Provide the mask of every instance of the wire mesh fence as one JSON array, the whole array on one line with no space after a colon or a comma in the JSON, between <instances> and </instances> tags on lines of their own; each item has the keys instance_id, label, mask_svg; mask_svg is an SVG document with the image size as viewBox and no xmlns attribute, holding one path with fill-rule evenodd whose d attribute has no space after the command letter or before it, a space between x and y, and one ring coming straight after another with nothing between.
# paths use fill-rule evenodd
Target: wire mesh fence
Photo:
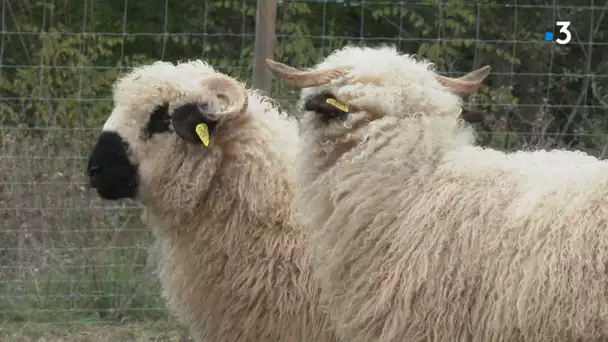
<instances>
[{"instance_id":1,"label":"wire mesh fence","mask_svg":"<svg viewBox=\"0 0 608 342\"><path fill-rule=\"evenodd\" d=\"M161 59L172 61L201 57L221 71L245 81L251 80L256 4L253 0L206 1L202 0L163 1L123 0L37 1L1 0L0 99L0 322L30 321L60 323L82 320L122 322L166 318L167 312L161 299L149 248L152 238L139 219L139 209L131 201L107 204L87 188L84 172L87 156L102 124L112 110L111 85L128 68ZM364 1L278 0L275 59L300 67L309 66L336 49L348 44L394 44L402 51L429 58L441 72L455 77L486 64L494 68L485 88L468 101L486 114L486 121L479 127L480 143L504 150L541 147L580 149L601 157L605 156L608 106L608 4L598 1L526 1ZM296 90L275 82L271 94L287 109L295 112ZM555 40L564 38L556 21L570 21L571 42L560 46ZM547 31L555 33L553 40L545 40Z\"/></svg>"}]
</instances>

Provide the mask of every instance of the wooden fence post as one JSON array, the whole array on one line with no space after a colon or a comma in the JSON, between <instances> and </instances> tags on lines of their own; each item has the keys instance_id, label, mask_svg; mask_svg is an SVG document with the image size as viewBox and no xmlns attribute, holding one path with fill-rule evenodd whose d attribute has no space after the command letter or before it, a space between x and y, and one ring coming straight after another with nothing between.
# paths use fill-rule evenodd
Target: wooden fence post
<instances>
[{"instance_id":1,"label":"wooden fence post","mask_svg":"<svg viewBox=\"0 0 608 342\"><path fill-rule=\"evenodd\" d=\"M257 0L255 39L253 69L253 87L262 90L268 94L271 88L272 75L266 66L265 58L273 58L275 42L276 16L277 10L277 0Z\"/></svg>"}]
</instances>

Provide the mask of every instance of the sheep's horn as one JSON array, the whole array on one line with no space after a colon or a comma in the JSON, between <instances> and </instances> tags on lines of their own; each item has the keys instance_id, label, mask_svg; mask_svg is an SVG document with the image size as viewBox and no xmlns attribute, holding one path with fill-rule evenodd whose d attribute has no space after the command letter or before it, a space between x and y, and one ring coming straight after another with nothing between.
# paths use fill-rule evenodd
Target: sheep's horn
<instances>
[{"instance_id":1,"label":"sheep's horn","mask_svg":"<svg viewBox=\"0 0 608 342\"><path fill-rule=\"evenodd\" d=\"M286 83L299 88L303 88L317 86L329 83L333 79L337 78L345 74L350 68L348 67L340 67L311 71L303 71L295 68L275 61L271 59L266 59L267 66L278 78Z\"/></svg>"},{"instance_id":2,"label":"sheep's horn","mask_svg":"<svg viewBox=\"0 0 608 342\"><path fill-rule=\"evenodd\" d=\"M452 78L445 76L441 75L437 75L440 83L445 86L453 90L454 92L462 94L471 94L475 92L482 84L483 80L488 76L491 70L491 66L485 66L471 72L466 75L459 78Z\"/></svg>"}]
</instances>

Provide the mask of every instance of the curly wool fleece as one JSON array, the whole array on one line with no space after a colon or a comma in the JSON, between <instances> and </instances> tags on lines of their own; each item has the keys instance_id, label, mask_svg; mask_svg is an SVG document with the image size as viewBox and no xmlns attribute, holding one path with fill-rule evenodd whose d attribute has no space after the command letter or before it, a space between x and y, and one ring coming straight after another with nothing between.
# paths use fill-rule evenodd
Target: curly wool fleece
<instances>
[{"instance_id":1,"label":"curly wool fleece","mask_svg":"<svg viewBox=\"0 0 608 342\"><path fill-rule=\"evenodd\" d=\"M453 341L598 341L608 339L608 203L608 164L582 153L565 151L504 153L474 146L474 133L456 117L461 99L438 82L427 61L399 54L392 48L365 48L347 47L329 57L314 70L345 65L352 67L349 76L326 85L303 89L301 102L324 91L330 91L338 100L358 108L345 119L324 123L316 112L305 112L300 125L300 152L295 171L299 214L314 247L314 274L319 280L339 333L350 342Z\"/></svg>"}]
</instances>

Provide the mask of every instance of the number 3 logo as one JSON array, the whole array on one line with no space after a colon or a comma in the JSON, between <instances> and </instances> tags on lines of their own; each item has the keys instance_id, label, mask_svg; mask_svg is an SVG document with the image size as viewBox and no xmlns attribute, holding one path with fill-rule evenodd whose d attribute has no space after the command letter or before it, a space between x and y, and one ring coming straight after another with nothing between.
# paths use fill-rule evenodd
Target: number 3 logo
<instances>
[{"instance_id":1,"label":"number 3 logo","mask_svg":"<svg viewBox=\"0 0 608 342\"><path fill-rule=\"evenodd\" d=\"M568 21L558 21L557 20L556 25L560 27L559 33L562 33L566 35L566 39L559 38L555 40L558 44L562 45L567 44L571 41L572 35L569 29L567 28L572 24Z\"/></svg>"}]
</instances>

